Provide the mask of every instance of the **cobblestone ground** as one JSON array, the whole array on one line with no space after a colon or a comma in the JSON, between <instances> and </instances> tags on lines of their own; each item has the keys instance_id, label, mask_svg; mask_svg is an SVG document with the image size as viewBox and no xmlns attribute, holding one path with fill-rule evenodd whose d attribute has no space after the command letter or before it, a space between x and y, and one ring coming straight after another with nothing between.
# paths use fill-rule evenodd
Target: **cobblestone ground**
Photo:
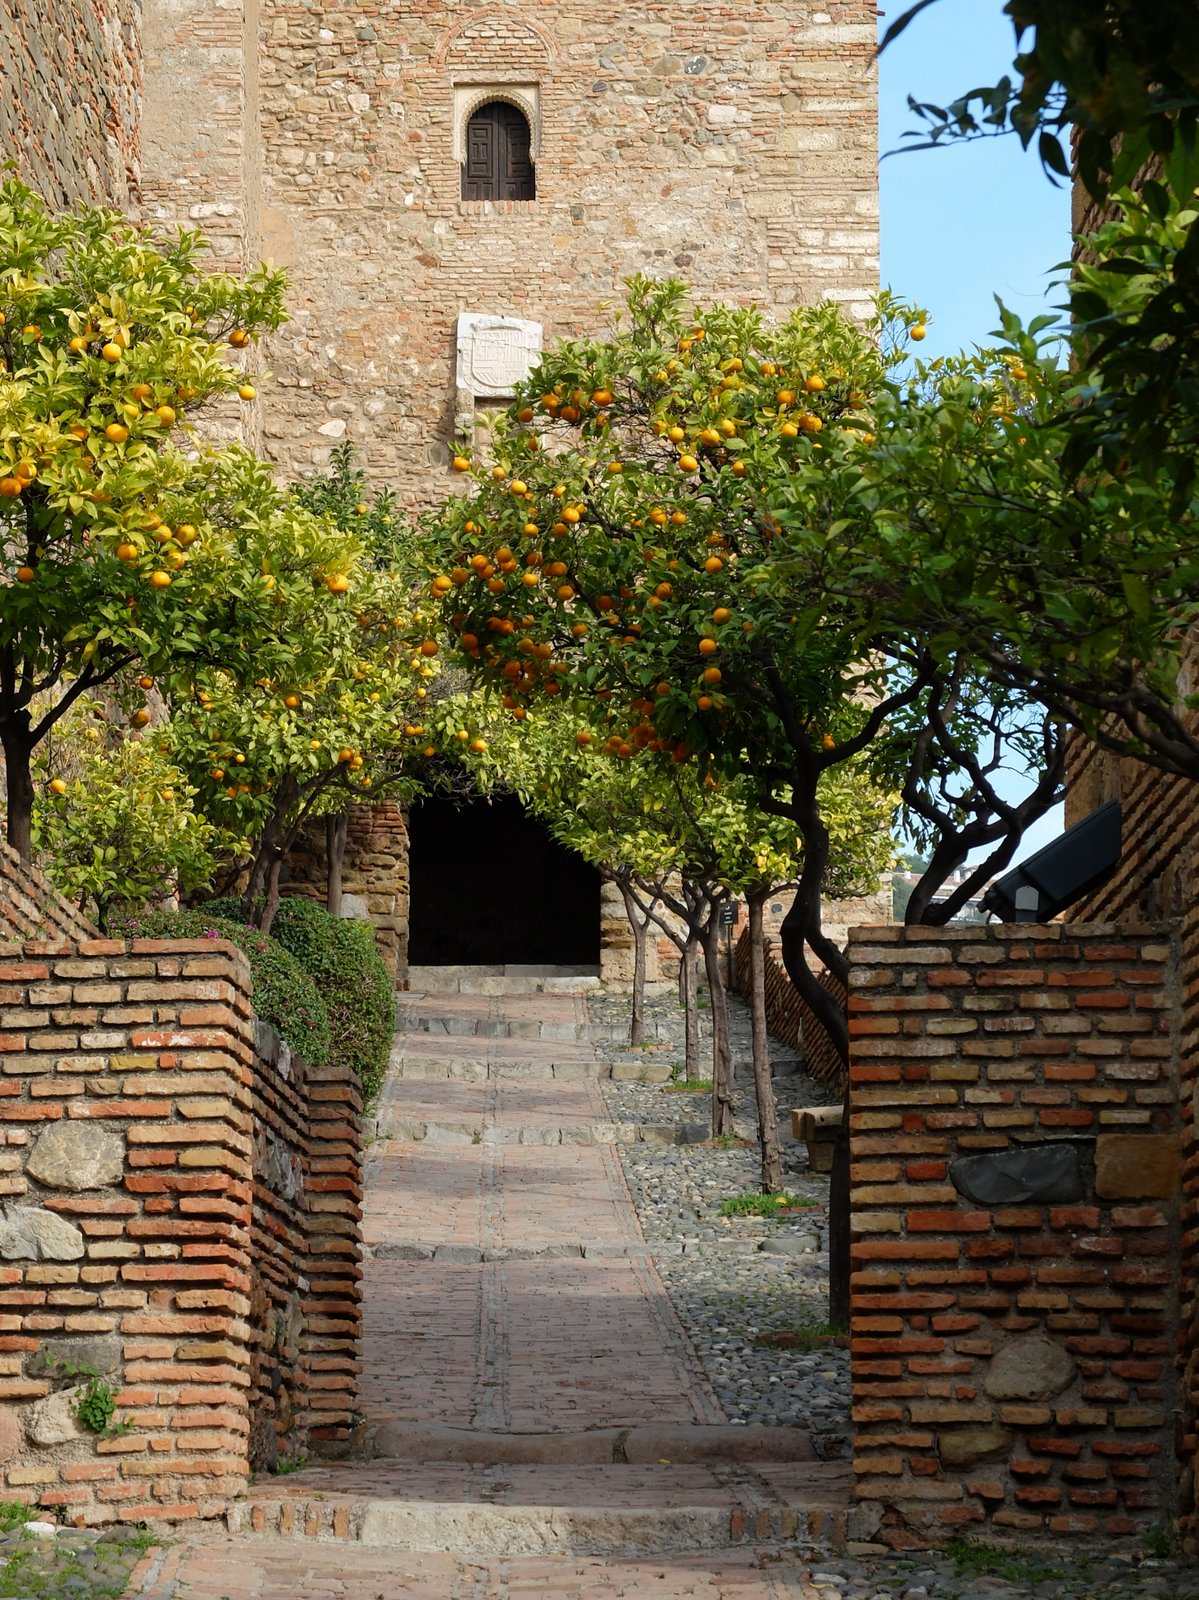
<instances>
[{"instance_id":1,"label":"cobblestone ground","mask_svg":"<svg viewBox=\"0 0 1199 1600\"><path fill-rule=\"evenodd\" d=\"M428 1031L403 1038L381 1106L368 1174L364 1412L395 1455L366 1465L313 1468L255 1486L236 1537L204 1529L145 1560L125 1600L605 1600L622 1595L669 1600L1199 1600L1196 1569L1148 1555L1120 1562L959 1551L894 1559L777 1540L779 1510L845 1481L848 1391L846 1353L821 1339L827 1290L825 1180L808 1174L802 1152L787 1143L787 1185L801 1203L782 1221L720 1217L721 1200L758 1187L755 1149L699 1144L707 1104L644 1082L599 1079L596 1065L636 1066L611 1043L591 1048L583 1002L571 996L457 997L453 1032ZM402 1503L422 1528L450 1508L574 1507L597 1499L616 1520L629 1508L650 1516L679 1504L721 1509L753 1487L776 1542L656 1556L465 1555L367 1543L371 1509ZM439 1459L449 1451L428 1436L592 1438L653 1423L695 1430L727 1423L810 1431L827 1465L763 1462L742 1470L707 1463L585 1467L562 1458L505 1465ZM829 1098L798 1074L779 1078L782 1110ZM738 1055L748 1058L744 1013L737 1011ZM281 1537L310 1525L322 1538ZM659 1068L668 1052L645 1054Z\"/></svg>"}]
</instances>

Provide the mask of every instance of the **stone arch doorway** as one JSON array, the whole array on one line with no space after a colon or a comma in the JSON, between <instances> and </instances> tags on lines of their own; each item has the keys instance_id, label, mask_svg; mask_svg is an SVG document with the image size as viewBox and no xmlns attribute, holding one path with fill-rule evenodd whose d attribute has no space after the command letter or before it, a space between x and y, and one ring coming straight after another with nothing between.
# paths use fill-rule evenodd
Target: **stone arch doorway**
<instances>
[{"instance_id":1,"label":"stone arch doorway","mask_svg":"<svg viewBox=\"0 0 1199 1600\"><path fill-rule=\"evenodd\" d=\"M410 816L409 963L414 966L528 965L600 969L600 878L598 872L562 846L511 795L486 800L434 795L419 802Z\"/></svg>"}]
</instances>

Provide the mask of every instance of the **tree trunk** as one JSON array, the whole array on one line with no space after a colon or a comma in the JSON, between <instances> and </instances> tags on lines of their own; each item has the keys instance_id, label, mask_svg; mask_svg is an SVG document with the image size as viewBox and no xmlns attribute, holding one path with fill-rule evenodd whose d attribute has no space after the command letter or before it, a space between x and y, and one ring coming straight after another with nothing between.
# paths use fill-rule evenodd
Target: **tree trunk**
<instances>
[{"instance_id":1,"label":"tree trunk","mask_svg":"<svg viewBox=\"0 0 1199 1600\"><path fill-rule=\"evenodd\" d=\"M332 916L340 917L342 906L343 880L343 867L348 829L348 812L326 816L327 891L326 898L326 908Z\"/></svg>"},{"instance_id":2,"label":"tree trunk","mask_svg":"<svg viewBox=\"0 0 1199 1600\"><path fill-rule=\"evenodd\" d=\"M3 749L6 772L7 802L7 842L23 861L32 864L32 815L34 796L31 768L32 742L30 736L30 717L27 711L22 710L13 713L0 724L0 745Z\"/></svg>"},{"instance_id":3,"label":"tree trunk","mask_svg":"<svg viewBox=\"0 0 1199 1600\"><path fill-rule=\"evenodd\" d=\"M681 953L679 980L679 991L684 1013L684 1077L688 1080L698 1079L701 1075L699 1063L699 1024L697 1002L697 953L696 941L689 937Z\"/></svg>"},{"instance_id":4,"label":"tree trunk","mask_svg":"<svg viewBox=\"0 0 1199 1600\"><path fill-rule=\"evenodd\" d=\"M634 943L634 967L629 1048L638 1048L643 1045L645 1037L645 997L648 920L638 921L636 901L630 892L622 883L620 887L627 917L632 931Z\"/></svg>"},{"instance_id":5,"label":"tree trunk","mask_svg":"<svg viewBox=\"0 0 1199 1600\"><path fill-rule=\"evenodd\" d=\"M271 863L267 880L265 903L259 925L260 932L268 936L280 903L280 878L283 861L283 852L278 852Z\"/></svg>"},{"instance_id":6,"label":"tree trunk","mask_svg":"<svg viewBox=\"0 0 1199 1600\"><path fill-rule=\"evenodd\" d=\"M774 1194L783 1192L782 1159L778 1128L778 1114L771 1073L765 994L765 954L763 930L763 895L751 895L748 902L749 916L752 1046L753 1071L758 1115L761 1162L761 1189L763 1193Z\"/></svg>"},{"instance_id":7,"label":"tree trunk","mask_svg":"<svg viewBox=\"0 0 1199 1600\"><path fill-rule=\"evenodd\" d=\"M733 1074L728 1032L727 1000L720 970L720 933L717 909L714 906L703 947L712 1022L712 1051L713 1071L711 1130L713 1139L728 1136L734 1132L734 1107L732 1089Z\"/></svg>"}]
</instances>

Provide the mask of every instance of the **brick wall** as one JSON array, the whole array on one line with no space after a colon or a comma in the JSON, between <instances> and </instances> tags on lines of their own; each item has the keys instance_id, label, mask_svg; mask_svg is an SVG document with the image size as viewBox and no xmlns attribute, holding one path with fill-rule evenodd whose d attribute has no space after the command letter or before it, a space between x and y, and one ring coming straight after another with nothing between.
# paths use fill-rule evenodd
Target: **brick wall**
<instances>
[{"instance_id":1,"label":"brick wall","mask_svg":"<svg viewBox=\"0 0 1199 1600\"><path fill-rule=\"evenodd\" d=\"M357 1089L332 1077L316 1078L276 1049L256 1060L248 970L240 953L220 941L124 943L99 939L0 946L0 1394L0 1496L43 1504L79 1522L216 1516L246 1484L252 1459L264 1463L313 1443L336 1446L347 1437L356 1391L358 1166ZM73 1405L80 1366L98 1374L116 1391L118 1433L101 1437L80 1427Z\"/></svg>"},{"instance_id":2,"label":"brick wall","mask_svg":"<svg viewBox=\"0 0 1199 1600\"><path fill-rule=\"evenodd\" d=\"M773 1035L793 1048L804 1051L806 1071L823 1084L841 1093L845 1081L841 1060L827 1035L793 985L780 959L768 947L765 960L765 993L768 1028ZM748 1001L751 993L749 933L747 927L738 939L734 953L734 987ZM837 981L825 970L821 971L821 982L844 1003L845 993Z\"/></svg>"},{"instance_id":3,"label":"brick wall","mask_svg":"<svg viewBox=\"0 0 1199 1600\"><path fill-rule=\"evenodd\" d=\"M57 0L53 6L32 5L26 0L0 0L0 33L5 43L0 65L0 152L17 163L18 174L60 208L84 201L130 209L136 204L141 74L140 27L142 7L138 0Z\"/></svg>"},{"instance_id":4,"label":"brick wall","mask_svg":"<svg viewBox=\"0 0 1199 1600\"><path fill-rule=\"evenodd\" d=\"M41 872L23 862L18 855L5 844L0 841L0 940L19 940L59 937L86 939L97 937L97 931L77 909L62 897Z\"/></svg>"},{"instance_id":5,"label":"brick wall","mask_svg":"<svg viewBox=\"0 0 1199 1600\"><path fill-rule=\"evenodd\" d=\"M652 12L628 2L597 9L585 0L499 0L466 10L448 3L284 0L229 6L210 0L170 0L147 9L143 184L151 219L203 223L228 262L269 256L290 269L292 320L263 353L276 381L261 388L265 448L291 477L323 467L336 440L354 440L370 472L415 505L441 498L452 486L448 447L456 425L455 322L460 310L540 320L547 339L604 326L626 276L637 270L686 276L701 293L780 309L829 296L861 310L877 283L876 11L861 0L832 0L826 7L703 0ZM541 121L536 200L505 204L461 202L454 106L486 84L536 86Z\"/></svg>"},{"instance_id":6,"label":"brick wall","mask_svg":"<svg viewBox=\"0 0 1199 1600\"><path fill-rule=\"evenodd\" d=\"M1174 947L1154 928L1056 925L857 930L851 937L853 1297L852 1358L859 1533L896 1547L937 1542L958 1532L1106 1538L1133 1534L1164 1520L1172 1503L1174 1270L1179 1154L1177 1091L1178 1017Z\"/></svg>"},{"instance_id":7,"label":"brick wall","mask_svg":"<svg viewBox=\"0 0 1199 1600\"><path fill-rule=\"evenodd\" d=\"M1199 1512L1196 1507L1195 1480L1199 1459L1199 1133L1194 1102L1199 1081L1199 827L1199 787L1135 763L1123 763L1077 737L1071 742L1067 821L1072 823L1110 798L1121 801L1124 848L1120 864L1110 880L1069 914L1082 919L1171 919L1178 939L1181 1006L1179 1110L1182 1130L1181 1241L1177 1267L1181 1307L1178 1352L1180 1418L1178 1432L1178 1522L1184 1545L1193 1554L1199 1554ZM1184 673L1183 691L1192 690L1199 665L1199 649L1191 651Z\"/></svg>"}]
</instances>

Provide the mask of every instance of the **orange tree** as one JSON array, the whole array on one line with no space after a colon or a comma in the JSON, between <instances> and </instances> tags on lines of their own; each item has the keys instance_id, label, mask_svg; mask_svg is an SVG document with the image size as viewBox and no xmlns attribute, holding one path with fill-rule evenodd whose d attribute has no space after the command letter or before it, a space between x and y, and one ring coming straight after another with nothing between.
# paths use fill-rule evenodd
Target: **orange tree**
<instances>
[{"instance_id":1,"label":"orange tree","mask_svg":"<svg viewBox=\"0 0 1199 1600\"><path fill-rule=\"evenodd\" d=\"M162 244L116 213L94 209L52 217L36 194L12 179L0 187L0 738L6 770L8 842L28 859L33 793L30 758L40 742L77 699L139 663L156 672L181 653L199 655L229 647L229 638L204 638L207 602L236 591L245 601L234 620L236 637L258 625L261 594L219 558L220 537L206 550L216 522L237 520L221 470L221 454L174 442L203 404L238 390L248 403L255 391L230 355L284 320L281 275L264 269L241 279L200 270L201 238L193 233Z\"/></svg>"},{"instance_id":2,"label":"orange tree","mask_svg":"<svg viewBox=\"0 0 1199 1600\"><path fill-rule=\"evenodd\" d=\"M219 826L253 841L243 899L246 912L267 931L278 903L280 867L301 829L313 817L343 818L349 806L412 791L412 772L424 743L424 703L439 663L431 617L415 605L411 579L403 572L385 564L393 539L388 500L372 506L347 463L356 500L344 507L345 472L302 496L278 491L260 467L249 467L238 498L242 519L229 536L237 552L228 565L250 577L261 623L234 648L177 658L162 686L170 706L170 745L198 792L200 810ZM232 640L243 596L230 592L203 610L205 637ZM307 508L305 498L322 506L320 514Z\"/></svg>"},{"instance_id":3,"label":"orange tree","mask_svg":"<svg viewBox=\"0 0 1199 1600\"><path fill-rule=\"evenodd\" d=\"M716 778L748 774L762 809L784 813L803 843L799 883L781 938L788 972L845 1057L846 1019L809 966L809 952L844 980L845 956L821 931L820 904L834 851L820 781L834 767L863 757L882 787L903 793L908 812L943 843L935 864L942 878L975 847L988 846L987 871L1010 856L1025 821L1053 800L1060 776L1057 739L1023 714L1017 693L990 690L970 657L914 628L865 625L859 599L833 590L839 539L860 520L867 465L879 452L874 417L879 404L921 406L895 370L924 332L920 314L883 297L875 324L859 330L829 304L799 310L775 327L754 310L722 307L690 314L682 284L633 280L626 312L609 340L568 342L546 356L496 432L492 463L455 462L470 484L426 523L432 587L467 660L502 684L511 714L566 693L586 699L594 715L587 733L607 759L692 763ZM1014 741L1046 759L1046 775L1020 807L1004 802L993 782Z\"/></svg>"}]
</instances>

